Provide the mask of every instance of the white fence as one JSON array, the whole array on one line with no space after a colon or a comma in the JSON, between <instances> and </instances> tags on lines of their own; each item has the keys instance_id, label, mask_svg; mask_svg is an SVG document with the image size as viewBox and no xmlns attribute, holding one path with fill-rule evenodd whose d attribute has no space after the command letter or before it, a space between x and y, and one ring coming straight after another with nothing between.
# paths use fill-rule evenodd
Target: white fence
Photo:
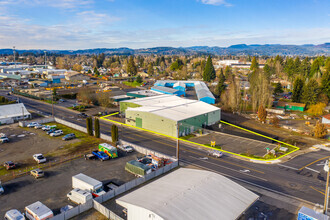
<instances>
[{"instance_id":1,"label":"white fence","mask_svg":"<svg viewBox=\"0 0 330 220\"><path fill-rule=\"evenodd\" d=\"M90 200L83 204L81 204L65 212L63 212L51 218L51 220L66 220L74 217L92 208L93 208L93 200Z\"/></svg>"},{"instance_id":2,"label":"white fence","mask_svg":"<svg viewBox=\"0 0 330 220\"><path fill-rule=\"evenodd\" d=\"M47 117L45 118L41 118L33 120L27 121L19 121L19 126L22 127L26 127L29 123L34 122L41 123L39 124L53 122L55 121L53 117Z\"/></svg>"},{"instance_id":3,"label":"white fence","mask_svg":"<svg viewBox=\"0 0 330 220\"><path fill-rule=\"evenodd\" d=\"M72 128L82 132L87 133L87 128L83 127L67 121L59 118L55 117L55 122L59 123Z\"/></svg>"},{"instance_id":4,"label":"white fence","mask_svg":"<svg viewBox=\"0 0 330 220\"><path fill-rule=\"evenodd\" d=\"M122 220L124 219L120 217L110 210L104 206L100 203L95 200L93 200L93 207L102 214L109 219L114 220Z\"/></svg>"}]
</instances>

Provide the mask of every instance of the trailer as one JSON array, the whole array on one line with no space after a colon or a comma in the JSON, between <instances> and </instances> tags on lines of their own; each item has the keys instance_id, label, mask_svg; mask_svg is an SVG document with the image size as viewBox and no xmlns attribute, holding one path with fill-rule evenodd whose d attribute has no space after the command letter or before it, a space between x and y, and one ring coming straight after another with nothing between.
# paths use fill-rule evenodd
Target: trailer
<instances>
[{"instance_id":1,"label":"trailer","mask_svg":"<svg viewBox=\"0 0 330 220\"><path fill-rule=\"evenodd\" d=\"M101 195L105 194L105 191L103 189L103 183L90 177L84 174L80 173L72 177L72 188L76 189L75 188L79 189L84 190L91 193L95 197L101 196Z\"/></svg>"},{"instance_id":2,"label":"trailer","mask_svg":"<svg viewBox=\"0 0 330 220\"><path fill-rule=\"evenodd\" d=\"M28 219L33 220L44 220L52 218L54 216L52 210L50 209L39 201L36 202L26 207L25 208L25 214Z\"/></svg>"},{"instance_id":3,"label":"trailer","mask_svg":"<svg viewBox=\"0 0 330 220\"><path fill-rule=\"evenodd\" d=\"M103 144L99 144L99 151L103 151L105 153L111 158L116 158L118 157L117 148L111 145L106 143L101 143Z\"/></svg>"}]
</instances>

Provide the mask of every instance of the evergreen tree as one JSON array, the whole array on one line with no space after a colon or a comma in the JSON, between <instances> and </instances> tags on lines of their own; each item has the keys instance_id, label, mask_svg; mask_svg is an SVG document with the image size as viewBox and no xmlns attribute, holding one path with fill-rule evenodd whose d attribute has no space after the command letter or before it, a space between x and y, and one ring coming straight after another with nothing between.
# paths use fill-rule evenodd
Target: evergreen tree
<instances>
[{"instance_id":1,"label":"evergreen tree","mask_svg":"<svg viewBox=\"0 0 330 220\"><path fill-rule=\"evenodd\" d=\"M113 124L111 128L111 132L112 142L115 143L118 141L118 127L117 126Z\"/></svg>"},{"instance_id":2,"label":"evergreen tree","mask_svg":"<svg viewBox=\"0 0 330 220\"><path fill-rule=\"evenodd\" d=\"M290 80L294 75L295 71L295 69L294 62L292 58L287 58L285 63L284 70L284 71L287 75Z\"/></svg>"},{"instance_id":3,"label":"evergreen tree","mask_svg":"<svg viewBox=\"0 0 330 220\"><path fill-rule=\"evenodd\" d=\"M222 92L224 92L226 87L225 83L224 83L225 81L225 77L223 73L223 72L222 68L220 73L219 80L219 81L216 88L216 92L215 90L217 96L220 97L221 97Z\"/></svg>"},{"instance_id":4,"label":"evergreen tree","mask_svg":"<svg viewBox=\"0 0 330 220\"><path fill-rule=\"evenodd\" d=\"M212 60L210 56L209 55L205 66L205 67L203 75L203 80L209 82L215 79L216 77L216 75L213 64L212 65Z\"/></svg>"},{"instance_id":5,"label":"evergreen tree","mask_svg":"<svg viewBox=\"0 0 330 220\"><path fill-rule=\"evenodd\" d=\"M148 72L147 72L149 76L153 76L154 75L154 71L152 63L151 62L148 66Z\"/></svg>"},{"instance_id":6,"label":"evergreen tree","mask_svg":"<svg viewBox=\"0 0 330 220\"><path fill-rule=\"evenodd\" d=\"M299 75L301 73L300 70L301 62L299 57L296 57L294 61L294 75Z\"/></svg>"},{"instance_id":7,"label":"evergreen tree","mask_svg":"<svg viewBox=\"0 0 330 220\"><path fill-rule=\"evenodd\" d=\"M323 74L321 82L322 91L328 98L329 100L330 98L330 70L328 70Z\"/></svg>"},{"instance_id":8,"label":"evergreen tree","mask_svg":"<svg viewBox=\"0 0 330 220\"><path fill-rule=\"evenodd\" d=\"M302 96L302 100L306 105L308 107L313 104L316 104L317 102L318 97L319 93L319 87L318 82L314 79L310 79L308 83L304 86Z\"/></svg>"},{"instance_id":9,"label":"evergreen tree","mask_svg":"<svg viewBox=\"0 0 330 220\"><path fill-rule=\"evenodd\" d=\"M271 74L272 76L271 68L268 64L265 64L264 68L263 69L264 72L268 80L269 78L270 80Z\"/></svg>"},{"instance_id":10,"label":"evergreen tree","mask_svg":"<svg viewBox=\"0 0 330 220\"><path fill-rule=\"evenodd\" d=\"M300 68L300 71L304 78L305 76L306 78L310 76L310 72L311 66L310 68L310 63L307 57L302 61Z\"/></svg>"},{"instance_id":11,"label":"evergreen tree","mask_svg":"<svg viewBox=\"0 0 330 220\"><path fill-rule=\"evenodd\" d=\"M137 68L135 64L133 56L130 56L128 61L127 68L127 72L130 76L131 75L135 76L137 73Z\"/></svg>"},{"instance_id":12,"label":"evergreen tree","mask_svg":"<svg viewBox=\"0 0 330 220\"><path fill-rule=\"evenodd\" d=\"M224 75L226 79L230 79L232 74L232 68L231 70L230 66L226 66L224 71Z\"/></svg>"},{"instance_id":13,"label":"evergreen tree","mask_svg":"<svg viewBox=\"0 0 330 220\"><path fill-rule=\"evenodd\" d=\"M309 76L310 78L316 76L314 77L319 78L321 73L321 69L320 68L321 64L319 59L317 57L313 62L310 69L310 73Z\"/></svg>"},{"instance_id":14,"label":"evergreen tree","mask_svg":"<svg viewBox=\"0 0 330 220\"><path fill-rule=\"evenodd\" d=\"M138 83L142 83L143 81L141 76L139 74L136 79L137 84Z\"/></svg>"},{"instance_id":15,"label":"evergreen tree","mask_svg":"<svg viewBox=\"0 0 330 220\"><path fill-rule=\"evenodd\" d=\"M101 75L100 74L97 68L98 67L94 67L94 74L97 76Z\"/></svg>"},{"instance_id":16,"label":"evergreen tree","mask_svg":"<svg viewBox=\"0 0 330 220\"><path fill-rule=\"evenodd\" d=\"M93 131L92 118L91 117L87 117L86 120L86 125L87 133L89 136L93 136Z\"/></svg>"},{"instance_id":17,"label":"evergreen tree","mask_svg":"<svg viewBox=\"0 0 330 220\"><path fill-rule=\"evenodd\" d=\"M253 57L250 68L251 71L254 72L259 69L259 65L257 60L256 57Z\"/></svg>"},{"instance_id":18,"label":"evergreen tree","mask_svg":"<svg viewBox=\"0 0 330 220\"><path fill-rule=\"evenodd\" d=\"M100 138L100 128L99 119L97 118L95 118L94 122L95 136L96 138Z\"/></svg>"},{"instance_id":19,"label":"evergreen tree","mask_svg":"<svg viewBox=\"0 0 330 220\"><path fill-rule=\"evenodd\" d=\"M283 93L283 89L281 83L279 82L277 83L276 83L273 93L275 95L279 95L277 94Z\"/></svg>"},{"instance_id":20,"label":"evergreen tree","mask_svg":"<svg viewBox=\"0 0 330 220\"><path fill-rule=\"evenodd\" d=\"M302 95L304 84L303 80L299 77L295 80L293 88L292 101L295 102L299 102L297 103L301 102Z\"/></svg>"}]
</instances>

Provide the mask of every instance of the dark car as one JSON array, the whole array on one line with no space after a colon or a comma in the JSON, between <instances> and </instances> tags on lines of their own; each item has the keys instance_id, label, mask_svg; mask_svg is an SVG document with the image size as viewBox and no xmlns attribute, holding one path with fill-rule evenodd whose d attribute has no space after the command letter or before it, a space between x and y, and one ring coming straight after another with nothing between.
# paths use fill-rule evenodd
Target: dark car
<instances>
[{"instance_id":1,"label":"dark car","mask_svg":"<svg viewBox=\"0 0 330 220\"><path fill-rule=\"evenodd\" d=\"M87 118L88 116L88 115L84 113L81 113L77 115L77 117L82 118Z\"/></svg>"},{"instance_id":2,"label":"dark car","mask_svg":"<svg viewBox=\"0 0 330 220\"><path fill-rule=\"evenodd\" d=\"M55 130L56 132L56 128L52 128L54 129L51 129L45 133L49 134L48 135L54 132Z\"/></svg>"},{"instance_id":3,"label":"dark car","mask_svg":"<svg viewBox=\"0 0 330 220\"><path fill-rule=\"evenodd\" d=\"M12 162L12 161L8 161L4 163L4 167L8 170L10 169L14 169L16 167L15 163Z\"/></svg>"},{"instance_id":4,"label":"dark car","mask_svg":"<svg viewBox=\"0 0 330 220\"><path fill-rule=\"evenodd\" d=\"M66 141L69 140L76 138L75 134L73 133L69 133L71 134L68 134L63 137L62 136L62 140Z\"/></svg>"}]
</instances>

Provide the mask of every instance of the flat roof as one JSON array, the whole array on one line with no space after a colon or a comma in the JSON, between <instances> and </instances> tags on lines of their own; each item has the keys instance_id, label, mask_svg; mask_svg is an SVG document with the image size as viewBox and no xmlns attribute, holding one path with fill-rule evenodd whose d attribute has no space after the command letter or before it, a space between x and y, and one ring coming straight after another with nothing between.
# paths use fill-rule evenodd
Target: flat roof
<instances>
[{"instance_id":1,"label":"flat roof","mask_svg":"<svg viewBox=\"0 0 330 220\"><path fill-rule=\"evenodd\" d=\"M173 93L177 92L178 90L172 88L160 86L154 86L150 88L153 89L154 89L166 92Z\"/></svg>"},{"instance_id":2,"label":"flat roof","mask_svg":"<svg viewBox=\"0 0 330 220\"><path fill-rule=\"evenodd\" d=\"M51 209L50 209L39 201L36 202L28 206L26 206L26 210L27 209L36 214L41 219L48 216L53 213L52 212Z\"/></svg>"},{"instance_id":3,"label":"flat roof","mask_svg":"<svg viewBox=\"0 0 330 220\"><path fill-rule=\"evenodd\" d=\"M225 177L210 171L184 168L180 168L124 196L117 199L116 202L125 207L125 205L132 205L149 210L161 217L165 219L210 219L219 220L217 219L229 220L236 219L257 200L259 196L236 183Z\"/></svg>"},{"instance_id":4,"label":"flat roof","mask_svg":"<svg viewBox=\"0 0 330 220\"><path fill-rule=\"evenodd\" d=\"M208 113L219 110L221 109L201 101L182 98L172 95L164 95L142 98L131 100L121 101L124 102L134 103L142 106L141 107L133 108L128 107L126 111L135 111L148 112L170 119L175 121L179 121L196 116Z\"/></svg>"},{"instance_id":5,"label":"flat roof","mask_svg":"<svg viewBox=\"0 0 330 220\"><path fill-rule=\"evenodd\" d=\"M127 92L127 94L135 94L139 95L152 96L157 96L162 94L164 94L156 91L148 90L138 90L140 91L135 91Z\"/></svg>"}]
</instances>

